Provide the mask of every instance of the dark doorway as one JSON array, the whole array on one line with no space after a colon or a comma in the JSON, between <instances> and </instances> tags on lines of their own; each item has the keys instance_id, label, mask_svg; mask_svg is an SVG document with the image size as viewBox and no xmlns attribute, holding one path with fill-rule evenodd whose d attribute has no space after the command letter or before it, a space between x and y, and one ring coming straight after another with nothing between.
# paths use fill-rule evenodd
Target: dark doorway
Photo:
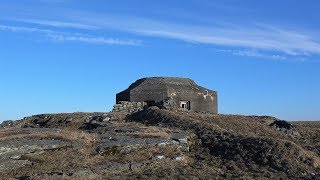
<instances>
[{"instance_id":1,"label":"dark doorway","mask_svg":"<svg viewBox=\"0 0 320 180\"><path fill-rule=\"evenodd\" d=\"M190 110L191 109L190 102L191 101L180 101L180 108L186 110Z\"/></svg>"}]
</instances>

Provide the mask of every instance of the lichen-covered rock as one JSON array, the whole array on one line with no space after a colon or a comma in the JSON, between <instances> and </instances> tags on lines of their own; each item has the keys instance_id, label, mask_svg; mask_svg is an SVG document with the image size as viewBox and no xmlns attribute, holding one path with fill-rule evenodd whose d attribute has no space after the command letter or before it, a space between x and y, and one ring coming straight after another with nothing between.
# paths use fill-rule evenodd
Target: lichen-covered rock
<instances>
[{"instance_id":1,"label":"lichen-covered rock","mask_svg":"<svg viewBox=\"0 0 320 180\"><path fill-rule=\"evenodd\" d=\"M22 167L28 165L32 165L32 162L28 160L22 159L24 155L32 153L36 154L37 152L40 156L40 154L47 150L52 150L71 146L72 145L68 142L62 141L63 140L43 139L38 139L34 138L36 139L16 139L0 140L0 172L11 171Z\"/></svg>"}]
</instances>

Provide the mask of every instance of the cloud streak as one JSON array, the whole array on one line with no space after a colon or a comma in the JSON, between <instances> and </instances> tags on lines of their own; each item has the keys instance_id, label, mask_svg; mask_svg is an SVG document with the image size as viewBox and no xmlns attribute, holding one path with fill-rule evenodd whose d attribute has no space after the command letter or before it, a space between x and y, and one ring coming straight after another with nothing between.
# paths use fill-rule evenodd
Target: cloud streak
<instances>
[{"instance_id":1,"label":"cloud streak","mask_svg":"<svg viewBox=\"0 0 320 180\"><path fill-rule=\"evenodd\" d=\"M271 54L263 53L259 51L251 49L238 50L226 49L216 49L217 52L228 53L230 53L237 56L248 57L253 57L265 59L282 60L287 60L287 56L278 54Z\"/></svg>"},{"instance_id":2,"label":"cloud streak","mask_svg":"<svg viewBox=\"0 0 320 180\"><path fill-rule=\"evenodd\" d=\"M40 25L51 26L53 27L66 28L84 29L91 30L99 29L95 26L89 25L78 23L71 22L53 21L47 20L29 19L16 19L16 21L24 22L29 23Z\"/></svg>"},{"instance_id":3,"label":"cloud streak","mask_svg":"<svg viewBox=\"0 0 320 180\"><path fill-rule=\"evenodd\" d=\"M67 41L80 42L93 44L106 45L120 45L135 46L139 46L142 44L141 41L131 40L124 40L112 38L96 37L89 37L70 35L53 34L49 34L48 37L52 39L52 40L64 42Z\"/></svg>"},{"instance_id":4,"label":"cloud streak","mask_svg":"<svg viewBox=\"0 0 320 180\"><path fill-rule=\"evenodd\" d=\"M314 40L315 38L305 34L288 31L272 27L257 27L249 29L245 29L237 27L211 28L193 27L191 26L171 27L159 30L152 28L145 27L137 31L146 35L170 38L195 43L216 45L240 48L249 48L267 51L276 51L292 56L306 56L310 54L320 54L320 43Z\"/></svg>"},{"instance_id":5,"label":"cloud streak","mask_svg":"<svg viewBox=\"0 0 320 180\"><path fill-rule=\"evenodd\" d=\"M320 43L315 36L302 31L295 31L291 29L281 28L272 25L258 24L244 25L226 24L202 25L183 24L161 21L150 19L134 17L125 17L102 14L86 13L77 14L72 12L77 15L67 17L74 23L64 22L33 20L33 23L38 23L43 25L56 26L75 28L98 28L102 30L116 30L146 36L173 39L199 44L205 44L238 48L250 49L254 49L262 51L276 51L276 52L291 56L308 56L314 54L320 54Z\"/></svg>"},{"instance_id":6,"label":"cloud streak","mask_svg":"<svg viewBox=\"0 0 320 180\"><path fill-rule=\"evenodd\" d=\"M66 42L79 42L92 44L103 45L114 45L135 46L139 46L143 43L139 40L124 40L115 38L111 38L92 36L87 35L78 33L68 33L55 31L47 29L35 28L26 27L20 26L14 26L0 25L0 31L7 31L21 33L36 33L41 34L53 41Z\"/></svg>"},{"instance_id":7,"label":"cloud streak","mask_svg":"<svg viewBox=\"0 0 320 180\"><path fill-rule=\"evenodd\" d=\"M280 28L274 25L256 24L243 25L245 24L219 23L202 25L188 24L182 24L178 22L172 22L129 16L118 16L106 14L100 14L88 12L71 11L73 12L63 12L60 20L28 19L17 19L17 21L34 24L47 27L64 28L69 28L87 30L89 34L94 33L95 30L103 31L107 31L111 30L120 31L142 36L163 38L179 40L191 43L219 46L224 49L228 49L232 48L237 49L241 48L247 50L251 50L251 55L249 52L233 53L234 55L254 57L266 57L264 56L259 56L258 53L265 54L260 52L272 52L276 55L271 59L281 59L286 56L292 56L307 57L320 54L320 42L316 35L302 31L286 28ZM141 44L141 42L131 40L125 41L111 38L97 37L86 37L82 38L74 35L58 35L50 36L54 39L59 39L65 41L75 41L100 44L104 44L134 45ZM257 53L252 54L253 50ZM63 39L61 36L65 36Z\"/></svg>"}]
</instances>

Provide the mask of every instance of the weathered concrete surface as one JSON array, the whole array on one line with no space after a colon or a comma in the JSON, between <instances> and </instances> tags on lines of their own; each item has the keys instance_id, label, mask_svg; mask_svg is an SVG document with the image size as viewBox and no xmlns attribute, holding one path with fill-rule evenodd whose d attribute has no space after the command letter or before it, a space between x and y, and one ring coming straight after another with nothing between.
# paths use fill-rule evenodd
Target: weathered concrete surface
<instances>
[{"instance_id":1,"label":"weathered concrete surface","mask_svg":"<svg viewBox=\"0 0 320 180\"><path fill-rule=\"evenodd\" d=\"M155 101L155 103L160 102L171 100L174 103L169 103L173 108L180 109L180 101L190 101L190 110L197 112L203 112L218 113L217 98L217 92L202 87L197 85L193 80L185 78L163 77L154 77L152 78L145 78L137 80L136 82L129 86L129 88L117 94L116 98L117 104L121 101L150 102Z\"/></svg>"}]
</instances>

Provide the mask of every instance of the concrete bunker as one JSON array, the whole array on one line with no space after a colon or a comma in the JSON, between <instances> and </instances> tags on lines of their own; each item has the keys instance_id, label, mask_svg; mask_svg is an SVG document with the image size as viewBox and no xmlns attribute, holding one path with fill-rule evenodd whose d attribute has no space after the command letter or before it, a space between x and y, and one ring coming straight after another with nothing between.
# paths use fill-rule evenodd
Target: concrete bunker
<instances>
[{"instance_id":1,"label":"concrete bunker","mask_svg":"<svg viewBox=\"0 0 320 180\"><path fill-rule=\"evenodd\" d=\"M170 109L168 110L178 109L186 111L202 112L213 113L218 113L217 98L217 92L205 88L198 85L192 80L187 78L167 77L152 77L150 78L143 78L138 80L132 84L125 90L121 92L116 95L116 103L118 104L125 101L130 102L144 102L148 106L157 106L161 108Z\"/></svg>"}]
</instances>

